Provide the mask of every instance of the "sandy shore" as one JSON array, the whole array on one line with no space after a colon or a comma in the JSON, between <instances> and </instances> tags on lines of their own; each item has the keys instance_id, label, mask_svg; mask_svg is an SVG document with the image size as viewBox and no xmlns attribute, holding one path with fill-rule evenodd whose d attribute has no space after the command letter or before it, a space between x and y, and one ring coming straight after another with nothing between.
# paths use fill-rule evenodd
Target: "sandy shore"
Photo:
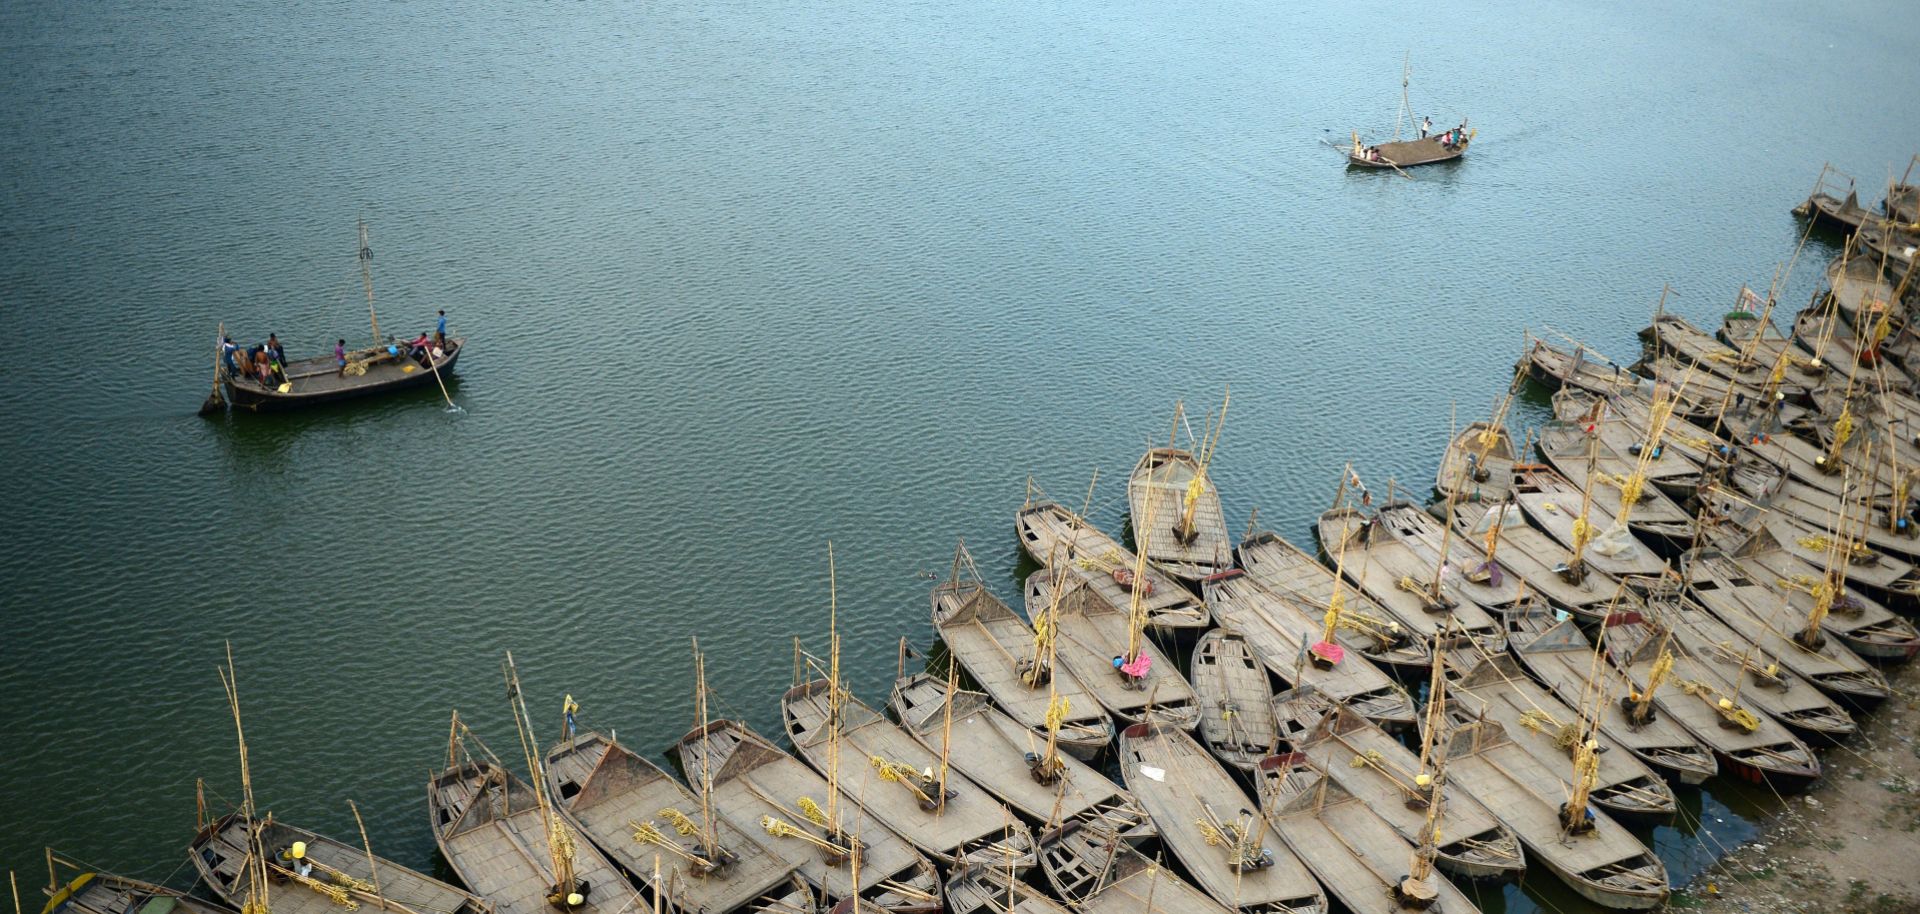
<instances>
[{"instance_id":1,"label":"sandy shore","mask_svg":"<svg viewBox=\"0 0 1920 914\"><path fill-rule=\"evenodd\" d=\"M1672 909L1751 914L1831 912L1885 914L1920 911L1920 740L1920 667L1886 669L1896 694L1874 712L1858 715L1862 730L1843 746L1822 750L1824 777L1812 790L1788 800L1784 809L1765 822L1759 837L1733 851L1672 898Z\"/></svg>"}]
</instances>

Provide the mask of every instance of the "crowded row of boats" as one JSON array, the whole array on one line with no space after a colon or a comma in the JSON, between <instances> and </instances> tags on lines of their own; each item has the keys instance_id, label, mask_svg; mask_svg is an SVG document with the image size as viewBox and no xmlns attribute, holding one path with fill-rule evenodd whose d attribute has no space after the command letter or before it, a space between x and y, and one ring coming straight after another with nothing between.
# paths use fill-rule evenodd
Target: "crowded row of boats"
<instances>
[{"instance_id":1,"label":"crowded row of boats","mask_svg":"<svg viewBox=\"0 0 1920 914\"><path fill-rule=\"evenodd\" d=\"M1118 538L1034 489L1014 518L1017 542L1034 564L1016 610L984 583L964 543L930 596L934 660L900 667L883 707L867 703L844 681L836 617L823 654L795 650L795 683L780 699L784 732L767 737L739 719L712 719L696 644L695 727L669 747L678 776L607 731L580 727L569 695L560 734L538 734L510 654L503 665L521 756L503 761L454 715L444 764L427 785L428 822L458 887L343 842L257 811L242 730L240 808L203 817L189 854L212 899L99 872L49 878L47 914L332 914L367 904L395 914L729 914L1005 914L1094 914L1474 911L1452 880L1503 880L1543 871L1603 907L1646 910L1668 897L1665 866L1628 826L1675 816L1673 787L1724 777L1796 791L1821 776L1817 747L1842 741L1890 690L1879 665L1911 661L1920 645L1910 614L1920 600L1914 482L1920 463L1920 353L1910 329L1913 268L1850 244L1809 306L1778 330L1773 296L1745 291L1715 333L1662 310L1643 334L1644 357L1625 367L1582 345L1529 337L1506 396L1447 442L1427 505L1391 481L1380 498L1348 465L1310 552L1269 531L1230 532L1212 469L1229 401L1186 441L1148 448L1127 480L1128 528ZM1516 442L1506 421L1528 377L1549 386L1555 419ZM226 684L238 730L241 706L230 660Z\"/></svg>"}]
</instances>

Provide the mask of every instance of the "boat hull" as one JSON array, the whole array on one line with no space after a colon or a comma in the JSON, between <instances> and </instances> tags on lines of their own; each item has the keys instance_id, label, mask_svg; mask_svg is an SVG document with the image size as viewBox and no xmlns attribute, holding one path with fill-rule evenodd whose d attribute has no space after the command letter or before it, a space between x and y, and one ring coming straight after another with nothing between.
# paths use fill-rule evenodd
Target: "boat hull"
<instances>
[{"instance_id":1,"label":"boat hull","mask_svg":"<svg viewBox=\"0 0 1920 914\"><path fill-rule=\"evenodd\" d=\"M310 392L292 392L283 394L250 382L242 383L228 379L222 387L232 407L253 412L279 412L406 390L435 384L436 369L423 369L394 378L377 380L369 383ZM464 352L464 340L455 341L454 348L435 366L441 379L452 373L459 358Z\"/></svg>"}]
</instances>

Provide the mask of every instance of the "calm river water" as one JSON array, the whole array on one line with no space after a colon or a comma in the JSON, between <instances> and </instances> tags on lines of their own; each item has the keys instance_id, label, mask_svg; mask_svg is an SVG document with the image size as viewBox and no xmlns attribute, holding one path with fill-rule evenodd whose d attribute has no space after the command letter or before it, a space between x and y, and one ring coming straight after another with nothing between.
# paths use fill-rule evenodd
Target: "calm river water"
<instances>
[{"instance_id":1,"label":"calm river water","mask_svg":"<svg viewBox=\"0 0 1920 914\"><path fill-rule=\"evenodd\" d=\"M1093 517L1119 532L1125 474L1183 397L1198 411L1234 395L1215 471L1235 528L1252 513L1304 545L1347 460L1376 488L1391 477L1426 487L1457 403L1462 420L1490 409L1530 328L1553 327L1628 359L1664 283L1671 308L1708 324L1793 255L1802 227L1789 213L1828 159L1876 187L1920 148L1920 7L1909 1L1270 3L577 0L527 3L18 0L0 9L0 607L0 861L37 886L41 845L138 875L175 872L194 823L194 779L237 798L235 747L215 668L229 639L237 654L259 798L282 817L348 836L357 800L378 851L419 866L433 859L422 794L455 707L504 755L513 748L499 663L513 649L536 709L557 721L563 692L633 745L660 748L690 726L691 638L700 637L722 710L774 731L796 634L823 646L832 542L851 683L882 701L899 636L927 642L927 581L964 537L1004 596L1017 596L1012 518L1028 481L1075 501L1098 469ZM277 331L297 356L369 334L354 254L358 218L371 223L382 328L416 334L440 307L472 342L445 412L437 390L294 416L199 419L217 326L249 341ZM1414 111L1480 129L1470 160L1403 178L1346 171L1325 142L1392 128L1409 50ZM1679 880L1747 831L1751 800L1719 787L1685 796L1692 824L1653 835ZM1545 875L1484 901L1489 911L1576 908ZM1816 239L1786 284L1787 306L1803 304L1831 247Z\"/></svg>"}]
</instances>

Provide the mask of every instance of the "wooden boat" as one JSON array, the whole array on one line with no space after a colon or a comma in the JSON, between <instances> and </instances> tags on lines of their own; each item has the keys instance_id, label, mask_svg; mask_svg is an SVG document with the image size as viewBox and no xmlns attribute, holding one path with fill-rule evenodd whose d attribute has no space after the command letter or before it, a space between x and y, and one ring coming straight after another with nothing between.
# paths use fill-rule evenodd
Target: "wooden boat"
<instances>
[{"instance_id":1,"label":"wooden boat","mask_svg":"<svg viewBox=\"0 0 1920 914\"><path fill-rule=\"evenodd\" d=\"M1726 406L1761 397L1781 397L1793 402L1805 402L1810 394L1807 387L1785 382L1773 384L1770 375L1755 380L1726 378L1660 353L1637 361L1630 369L1665 387L1676 399L1676 413L1695 423L1712 426Z\"/></svg>"},{"instance_id":2,"label":"wooden boat","mask_svg":"<svg viewBox=\"0 0 1920 914\"><path fill-rule=\"evenodd\" d=\"M1831 446L1831 424L1809 409L1785 403L1750 403L1727 411L1722 424L1748 454L1787 471L1796 481L1838 496L1849 483L1882 495L1891 493L1894 486L1892 469L1867 448L1868 440L1864 435L1837 448Z\"/></svg>"},{"instance_id":3,"label":"wooden boat","mask_svg":"<svg viewBox=\"0 0 1920 914\"><path fill-rule=\"evenodd\" d=\"M1910 230L1896 227L1883 221L1875 220L1862 225L1855 235L1856 243L1885 264L1886 268L1898 274L1904 274L1912 270L1920 259L1920 235Z\"/></svg>"},{"instance_id":4,"label":"wooden boat","mask_svg":"<svg viewBox=\"0 0 1920 914\"><path fill-rule=\"evenodd\" d=\"M858 894L864 905L892 914L940 914L942 907L938 874L930 861L884 823L866 817L851 823L846 817L824 810L834 805L828 780L739 721L717 720L684 735L671 750L693 783L707 785L705 793L716 812L742 829L755 827L770 834L769 848L791 863L826 909L855 894L850 850L857 848L860 866ZM773 904L769 912L791 907L813 911L815 904ZM822 823L837 820L840 824L831 828Z\"/></svg>"},{"instance_id":5,"label":"wooden boat","mask_svg":"<svg viewBox=\"0 0 1920 914\"><path fill-rule=\"evenodd\" d=\"M1766 362L1740 349L1736 349L1679 315L1662 312L1639 334L1651 352L1668 354L1682 364L1695 366L1701 370L1732 382L1736 388L1752 395L1776 389L1807 391L1824 383L1825 373L1813 370L1800 361L1780 356Z\"/></svg>"},{"instance_id":6,"label":"wooden boat","mask_svg":"<svg viewBox=\"0 0 1920 914\"><path fill-rule=\"evenodd\" d=\"M1840 495L1818 489L1799 482L1777 468L1754 461L1737 460L1727 473L1729 492L1720 493L1718 489L1703 490L1703 498L1727 511L1740 502L1777 512L1813 530L1826 530L1838 516L1866 517L1866 523L1854 528L1865 545L1910 563L1920 556L1920 525L1912 520L1911 507L1891 516L1884 501L1862 503L1863 490L1851 489Z\"/></svg>"},{"instance_id":7,"label":"wooden boat","mask_svg":"<svg viewBox=\"0 0 1920 914\"><path fill-rule=\"evenodd\" d=\"M1784 665L1746 635L1724 624L1699 601L1696 590L1672 579L1655 582L1642 580L1630 582L1630 587L1642 594L1650 618L1670 628L1674 639L1696 659L1718 670L1723 681L1738 686L1737 692L1743 701L1779 720L1803 740L1830 745L1852 734L1858 727L1844 708Z\"/></svg>"},{"instance_id":8,"label":"wooden boat","mask_svg":"<svg viewBox=\"0 0 1920 914\"><path fill-rule=\"evenodd\" d=\"M1367 803L1408 842L1417 842L1427 820L1428 794L1414 783L1422 768L1418 756L1381 728L1344 707L1313 699L1304 692L1276 701L1276 712L1288 718L1288 730L1300 734L1290 742L1294 751L1307 755L1350 793ZM1518 838L1468 793L1443 779L1439 780L1445 797L1435 864L1455 875L1474 880L1501 881L1519 878L1526 866Z\"/></svg>"},{"instance_id":9,"label":"wooden boat","mask_svg":"<svg viewBox=\"0 0 1920 914\"><path fill-rule=\"evenodd\" d=\"M639 756L610 736L589 730L553 745L544 758L548 789L559 812L613 861L683 912L726 911L782 896L792 888L795 863L772 851L727 818L709 812L701 798L647 758ZM640 831L649 826L660 838L641 838ZM693 840L684 844L669 837L674 831ZM650 864L659 856L662 868L656 872Z\"/></svg>"},{"instance_id":10,"label":"wooden boat","mask_svg":"<svg viewBox=\"0 0 1920 914\"><path fill-rule=\"evenodd\" d=\"M235 914L230 908L174 889L125 877L93 871L84 871L62 886L48 886L49 897L40 914L185 914Z\"/></svg>"},{"instance_id":11,"label":"wooden boat","mask_svg":"<svg viewBox=\"0 0 1920 914\"><path fill-rule=\"evenodd\" d=\"M1444 877L1432 871L1417 880L1425 887L1418 901L1399 895L1406 879L1419 843L1407 839L1364 801L1345 790L1328 772L1301 753L1290 753L1263 760L1256 785L1268 820L1290 848L1347 911L1357 914L1392 914L1405 911L1477 914L1479 909Z\"/></svg>"},{"instance_id":12,"label":"wooden boat","mask_svg":"<svg viewBox=\"0 0 1920 914\"><path fill-rule=\"evenodd\" d=\"M1826 164L1808 197L1793 209L1794 214L1810 219L1823 227L1846 233L1856 232L1872 215L1858 201L1854 179Z\"/></svg>"},{"instance_id":13,"label":"wooden boat","mask_svg":"<svg viewBox=\"0 0 1920 914\"><path fill-rule=\"evenodd\" d=\"M1920 601L1920 571L1913 564L1848 537L1846 544L1838 544L1826 531L1780 512L1724 502L1713 507L1720 535L1729 537L1716 543L1726 551L1738 551L1740 534L1753 536L1764 530L1773 545L1796 558L1806 567L1822 568L1829 560L1831 550L1837 545L1851 553L1844 569L1848 584L1893 600Z\"/></svg>"},{"instance_id":14,"label":"wooden boat","mask_svg":"<svg viewBox=\"0 0 1920 914\"><path fill-rule=\"evenodd\" d=\"M1585 565L1616 579L1637 575L1662 575L1669 566L1634 536L1623 534L1615 512L1621 501L1618 489L1603 485L1595 487L1586 506L1588 529L1602 531L1592 535L1580 557ZM1544 532L1568 552L1565 561L1570 564L1573 560L1574 530L1586 495L1568 479L1546 467L1529 466L1519 475L1515 499L1532 525ZM1613 507L1606 505L1610 493Z\"/></svg>"},{"instance_id":15,"label":"wooden boat","mask_svg":"<svg viewBox=\"0 0 1920 914\"><path fill-rule=\"evenodd\" d=\"M627 914L651 907L615 868L585 837L572 837L572 827L556 820L549 823L532 786L491 759L457 759L428 782L428 812L435 840L454 873L476 894L490 900L501 914L551 914L555 906L550 899L556 892L547 833L549 825L568 833L565 855L570 859L581 903L563 909L578 914Z\"/></svg>"},{"instance_id":16,"label":"wooden boat","mask_svg":"<svg viewBox=\"0 0 1920 914\"><path fill-rule=\"evenodd\" d=\"M1227 908L1159 863L1149 859L1126 841L1101 830L1072 824L1045 835L1040 850L1042 867L1056 895L1082 914L1226 914Z\"/></svg>"},{"instance_id":17,"label":"wooden boat","mask_svg":"<svg viewBox=\"0 0 1920 914\"><path fill-rule=\"evenodd\" d=\"M1454 513L1456 534L1468 544L1484 544L1479 557L1466 566L1467 574L1512 574L1533 594L1544 598L1551 604L1586 618L1604 616L1619 596L1619 580L1592 566L1577 575L1568 570L1571 552L1543 531L1530 525L1516 499L1500 503L1457 506ZM1483 560L1488 553L1498 559L1494 563Z\"/></svg>"},{"instance_id":18,"label":"wooden boat","mask_svg":"<svg viewBox=\"0 0 1920 914\"><path fill-rule=\"evenodd\" d=\"M1720 622L1756 648L1755 658L1776 663L1835 697L1864 708L1875 705L1892 694L1885 678L1857 655L1821 630L1813 638L1806 637L1811 603L1796 608L1791 599L1792 589L1781 587L1776 580L1755 579L1740 562L1716 550L1696 549L1680 557L1681 572L1692 595Z\"/></svg>"},{"instance_id":19,"label":"wooden boat","mask_svg":"<svg viewBox=\"0 0 1920 914\"><path fill-rule=\"evenodd\" d=\"M1203 461L1187 450L1167 447L1150 449L1137 464L1127 486L1135 543L1145 543L1146 558L1167 572L1192 582L1232 564L1232 541L1228 533L1219 495ZM1156 517L1158 529L1143 531L1138 528L1143 518Z\"/></svg>"},{"instance_id":20,"label":"wooden boat","mask_svg":"<svg viewBox=\"0 0 1920 914\"><path fill-rule=\"evenodd\" d=\"M1516 367L1555 390L1567 386L1604 396L1621 393L1635 393L1650 397L1654 383L1583 345L1577 344L1570 350L1557 347L1528 334L1520 363Z\"/></svg>"},{"instance_id":21,"label":"wooden boat","mask_svg":"<svg viewBox=\"0 0 1920 914\"><path fill-rule=\"evenodd\" d=\"M1552 611L1542 608L1507 614L1510 650L1514 658L1566 705L1586 703L1595 695L1616 694L1624 697L1633 688L1624 675L1610 665L1595 662L1596 650L1572 618L1557 619ZM1717 773L1718 767L1714 754L1676 720L1656 713L1641 713L1631 700L1601 703L1597 721L1599 732L1613 745L1625 748L1653 770L1678 783L1696 785Z\"/></svg>"},{"instance_id":22,"label":"wooden boat","mask_svg":"<svg viewBox=\"0 0 1920 914\"><path fill-rule=\"evenodd\" d=\"M1377 535L1384 534L1406 547L1421 563L1418 581L1431 582L1437 574L1448 579L1454 588L1474 603L1496 613L1520 604L1528 596L1517 576L1503 567L1498 559L1488 560L1484 551L1463 540L1427 511L1406 503L1389 503L1378 510L1373 521ZM1435 510L1448 510L1437 505Z\"/></svg>"},{"instance_id":23,"label":"wooden boat","mask_svg":"<svg viewBox=\"0 0 1920 914\"><path fill-rule=\"evenodd\" d=\"M1153 824L1134 798L1099 771L1063 753L1049 753L1045 736L1037 736L993 706L984 693L948 688L948 683L923 672L897 679L889 703L892 712L925 749L1021 815L1050 829L1068 822L1095 824L1136 842L1153 836Z\"/></svg>"},{"instance_id":24,"label":"wooden boat","mask_svg":"<svg viewBox=\"0 0 1920 914\"><path fill-rule=\"evenodd\" d=\"M1072 671L1062 667L1041 651L1034 630L1008 606L985 587L963 543L957 550L952 577L932 590L933 626L955 661L1005 712L1044 740L1050 703L1057 699L1068 707L1056 737L1061 748L1081 760L1091 759L1112 744L1114 730L1111 717Z\"/></svg>"},{"instance_id":25,"label":"wooden boat","mask_svg":"<svg viewBox=\"0 0 1920 914\"><path fill-rule=\"evenodd\" d=\"M1070 577L1056 599L1057 573L1041 570L1028 577L1025 588L1025 612L1030 620L1048 615L1055 616L1055 656L1057 664L1075 676L1107 711L1124 723L1138 722L1148 716L1186 730L1198 725L1199 713L1193 688L1158 646L1142 634L1139 638L1140 649L1150 662L1145 679L1137 680L1119 671L1112 661L1129 651L1129 613L1110 604L1078 577Z\"/></svg>"},{"instance_id":26,"label":"wooden boat","mask_svg":"<svg viewBox=\"0 0 1920 914\"><path fill-rule=\"evenodd\" d=\"M1528 677L1510 653L1469 660L1465 667L1448 663L1448 673L1457 674L1451 681L1449 712L1459 724L1482 719L1497 721L1511 739L1549 771L1568 762L1573 742L1581 738L1584 716ZM1669 786L1632 754L1619 750L1601 730L1594 737L1599 743L1597 777L1590 794L1592 803L1616 817L1643 821L1672 819L1678 808ZM1584 700L1584 704L1608 704L1600 694Z\"/></svg>"},{"instance_id":27,"label":"wooden boat","mask_svg":"<svg viewBox=\"0 0 1920 914\"><path fill-rule=\"evenodd\" d=\"M1035 861L1030 829L984 790L956 771L946 771L947 798L940 803L938 778L928 781L927 772L939 773L940 760L910 734L840 689L838 703L838 731L829 726L835 710L827 679L814 679L789 689L781 699L786 732L798 755L819 772L832 776L836 761L829 755L830 742L837 742L839 759L852 761L858 772L839 770L839 793L942 864L952 866L959 862L1013 868L1024 873ZM876 760L887 767L873 767Z\"/></svg>"},{"instance_id":28,"label":"wooden boat","mask_svg":"<svg viewBox=\"0 0 1920 914\"><path fill-rule=\"evenodd\" d=\"M1831 371L1843 377L1851 376L1858 366L1850 356L1831 361L1829 354L1802 341L1795 335L1783 334L1771 321L1745 311L1735 311L1726 316L1718 336L1734 348L1751 353L1751 358L1772 365L1782 354L1809 371L1820 374ZM1797 319L1794 325L1796 335L1801 326Z\"/></svg>"},{"instance_id":29,"label":"wooden boat","mask_svg":"<svg viewBox=\"0 0 1920 914\"><path fill-rule=\"evenodd\" d=\"M464 338L449 338L443 353L422 361L406 356L405 343L394 337L382 343L377 318L372 312L373 300L370 267L372 253L367 241L366 225L361 223L359 256L373 325L374 346L349 353L344 373L331 353L293 361L284 366L284 381L270 386L254 378L234 375L217 359L217 385L234 407L255 411L279 411L412 388L443 383L464 350Z\"/></svg>"},{"instance_id":30,"label":"wooden boat","mask_svg":"<svg viewBox=\"0 0 1920 914\"><path fill-rule=\"evenodd\" d=\"M1016 519L1017 534L1025 552L1044 568L1052 569L1055 562L1113 606L1126 607L1138 590L1147 612L1147 625L1158 630L1203 630L1211 624L1206 607L1170 575L1149 563L1144 569L1145 587L1133 580L1137 556L1084 520L1053 501L1024 505Z\"/></svg>"},{"instance_id":31,"label":"wooden boat","mask_svg":"<svg viewBox=\"0 0 1920 914\"><path fill-rule=\"evenodd\" d=\"M484 899L379 856L377 869L370 864L367 848L350 845L274 819L271 815L255 820L237 812L216 819L199 830L189 846L190 858L205 884L237 909L244 905L251 876L248 869L250 843L255 841L267 867L266 902L271 910L288 914L334 914L345 902L453 914L492 914L494 906ZM289 851L298 842L309 868L303 872Z\"/></svg>"},{"instance_id":32,"label":"wooden boat","mask_svg":"<svg viewBox=\"0 0 1920 914\"><path fill-rule=\"evenodd\" d=\"M1552 472L1532 471L1517 484L1521 489L1564 508L1571 507L1563 519L1529 511L1529 518L1559 539L1564 531L1570 543L1573 518L1577 517L1589 479L1595 481L1590 490L1592 510L1610 522L1622 514L1622 485L1637 473L1638 461L1629 454L1610 452L1603 443L1586 435L1581 428L1554 422L1542 427L1539 450ZM1644 539L1681 548L1690 543L1694 534L1691 515L1653 486L1642 483L1639 495L1628 515L1628 530ZM1612 574L1635 573L1606 568Z\"/></svg>"},{"instance_id":33,"label":"wooden boat","mask_svg":"<svg viewBox=\"0 0 1920 914\"><path fill-rule=\"evenodd\" d=\"M1189 669L1201 712L1199 727L1202 742L1221 760L1244 773L1251 774L1259 762L1274 753L1279 738L1271 710L1272 692L1266 668L1246 638L1230 628L1216 628L1201 636L1194 648ZM1209 602L1218 613L1218 606L1209 595Z\"/></svg>"},{"instance_id":34,"label":"wooden boat","mask_svg":"<svg viewBox=\"0 0 1920 914\"><path fill-rule=\"evenodd\" d=\"M1913 183L1913 175L1916 168L1920 166L1920 154L1916 154L1910 161L1900 181L1896 182L1890 187L1882 206L1885 213L1892 219L1899 222L1911 224L1920 223L1920 184Z\"/></svg>"},{"instance_id":35,"label":"wooden boat","mask_svg":"<svg viewBox=\"0 0 1920 914\"><path fill-rule=\"evenodd\" d=\"M1205 584L1205 595L1218 621L1234 634L1264 668L1260 673L1260 689L1266 689L1265 674L1269 670L1290 688L1310 686L1385 727L1410 727L1414 717L1413 699L1385 673L1362 656L1313 652L1312 645L1325 640L1325 612L1318 619L1238 569L1215 576ZM1265 751L1243 756L1245 771L1273 752L1270 742L1258 742ZM1343 593L1342 607L1335 623L1336 644L1345 616L1354 611L1347 608L1346 600L1359 597L1350 591ZM1206 692L1198 649L1193 666L1196 687ZM1271 712L1259 716L1261 737L1274 730ZM1243 709L1255 691L1250 684L1234 704ZM1202 716L1203 736L1207 717Z\"/></svg>"},{"instance_id":36,"label":"wooden boat","mask_svg":"<svg viewBox=\"0 0 1920 914\"><path fill-rule=\"evenodd\" d=\"M1777 620L1769 626L1791 632L1781 623L1787 618L1808 619L1818 604L1817 588L1833 588L1833 582L1826 574L1831 557L1825 555L1817 565L1786 549L1766 526L1751 532L1735 527L1707 526L1708 544L1749 576L1785 598L1787 606L1763 605L1766 614ZM1879 662L1907 662L1920 652L1920 632L1909 622L1875 600L1847 586L1847 577L1838 576L1838 587L1820 621L1821 628L1859 656Z\"/></svg>"},{"instance_id":37,"label":"wooden boat","mask_svg":"<svg viewBox=\"0 0 1920 914\"><path fill-rule=\"evenodd\" d=\"M1270 530L1252 534L1236 548L1237 562L1250 578L1306 614L1324 616L1337 592L1342 598L1341 624L1336 628L1335 642L1348 651L1356 652L1376 664L1413 672L1423 671L1431 664L1431 653L1426 643L1414 637L1394 617L1364 593L1340 583L1338 575L1315 558ZM1244 618L1238 622L1243 633L1252 627Z\"/></svg>"},{"instance_id":38,"label":"wooden boat","mask_svg":"<svg viewBox=\"0 0 1920 914\"><path fill-rule=\"evenodd\" d=\"M1432 135L1425 138L1387 142L1370 145L1358 144L1361 151L1347 150L1348 166L1371 169L1400 169L1455 160L1463 157L1476 131L1469 131L1452 144L1445 141L1446 133Z\"/></svg>"},{"instance_id":39,"label":"wooden boat","mask_svg":"<svg viewBox=\"0 0 1920 914\"><path fill-rule=\"evenodd\" d=\"M1435 489L1443 499L1469 502L1502 500L1511 489L1513 466L1517 459L1517 453L1510 435L1504 424L1476 421L1468 425L1451 441L1443 454L1436 476Z\"/></svg>"},{"instance_id":40,"label":"wooden boat","mask_svg":"<svg viewBox=\"0 0 1920 914\"><path fill-rule=\"evenodd\" d=\"M963 865L956 868L946 885L947 910L952 914L1069 914L1068 908L1022 881L1005 868L983 865Z\"/></svg>"},{"instance_id":41,"label":"wooden boat","mask_svg":"<svg viewBox=\"0 0 1920 914\"><path fill-rule=\"evenodd\" d=\"M1674 500L1684 502L1697 493L1705 468L1717 464L1728 449L1728 442L1718 434L1675 414L1669 415L1659 442L1651 442L1653 401L1631 393L1601 396L1572 388L1565 388L1551 396L1555 419L1600 440L1597 455L1624 456L1638 464L1644 456L1644 478Z\"/></svg>"},{"instance_id":42,"label":"wooden boat","mask_svg":"<svg viewBox=\"0 0 1920 914\"><path fill-rule=\"evenodd\" d=\"M1462 722L1456 715L1446 718L1439 738L1447 740L1447 779L1475 797L1521 839L1531 861L1544 867L1586 899L1600 906L1620 910L1644 910L1661 906L1668 892L1665 866L1648 848L1604 812L1591 812L1586 831L1571 831L1565 827L1562 807L1571 792L1571 764L1550 769L1514 742L1499 722L1487 718Z\"/></svg>"},{"instance_id":43,"label":"wooden boat","mask_svg":"<svg viewBox=\"0 0 1920 914\"><path fill-rule=\"evenodd\" d=\"M1640 612L1629 612L1605 620L1600 637L1609 662L1629 678L1630 697L1648 702L1659 716L1676 721L1715 754L1722 772L1747 783L1764 784L1781 791L1804 789L1820 776L1819 758L1799 739L1769 714L1747 708L1742 703L1748 696L1722 677L1720 666L1696 657L1677 639L1670 637L1671 628L1654 624ZM1521 617L1515 621L1538 624L1537 618Z\"/></svg>"},{"instance_id":44,"label":"wooden boat","mask_svg":"<svg viewBox=\"0 0 1920 914\"><path fill-rule=\"evenodd\" d=\"M1430 594L1431 567L1409 547L1379 529L1377 524L1353 507L1337 507L1323 513L1316 523L1322 549L1329 562L1341 568L1348 584L1358 589L1391 614L1413 637L1428 641L1441 634L1444 648L1468 639L1489 650L1503 650L1504 636L1489 610L1466 597L1457 586L1459 577L1442 580L1439 599Z\"/></svg>"},{"instance_id":45,"label":"wooden boat","mask_svg":"<svg viewBox=\"0 0 1920 914\"><path fill-rule=\"evenodd\" d=\"M1320 887L1228 772L1183 730L1152 723L1140 723L1124 728L1119 739L1121 768L1127 785L1160 825L1162 841L1203 889L1219 903L1241 912L1320 912L1328 909Z\"/></svg>"}]
</instances>

